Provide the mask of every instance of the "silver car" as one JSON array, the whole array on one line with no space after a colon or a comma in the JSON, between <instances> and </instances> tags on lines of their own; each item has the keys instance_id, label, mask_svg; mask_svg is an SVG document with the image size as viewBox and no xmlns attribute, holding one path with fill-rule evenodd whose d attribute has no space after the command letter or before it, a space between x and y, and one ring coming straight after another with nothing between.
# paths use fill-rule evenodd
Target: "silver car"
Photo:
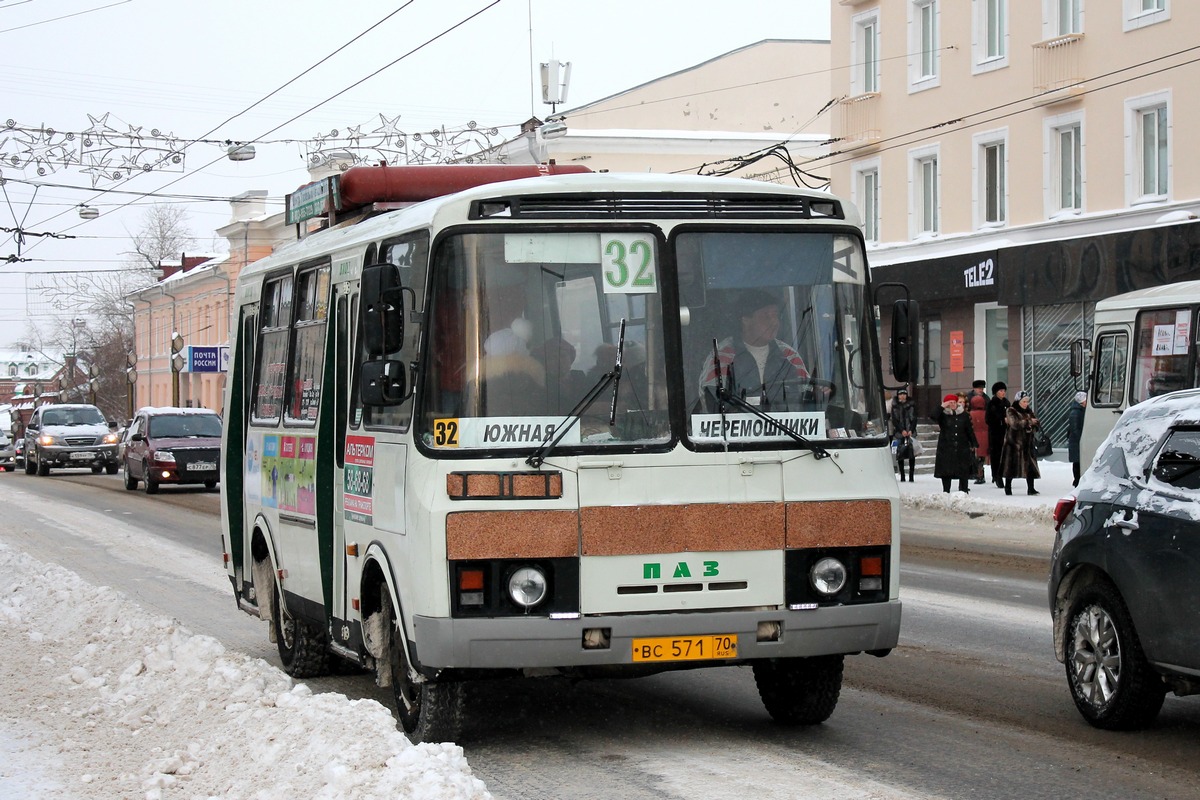
<instances>
[{"instance_id":1,"label":"silver car","mask_svg":"<svg viewBox=\"0 0 1200 800\"><path fill-rule=\"evenodd\" d=\"M14 442L7 432L0 431L0 467L5 471L10 472L14 470L15 466L15 447Z\"/></svg>"},{"instance_id":2,"label":"silver car","mask_svg":"<svg viewBox=\"0 0 1200 800\"><path fill-rule=\"evenodd\" d=\"M117 449L117 436L110 428L101 411L95 405L77 404L54 404L37 407L26 428L25 441L25 470L27 474L49 475L51 467L90 468L94 474L106 469L110 475L118 472Z\"/></svg>"}]
</instances>

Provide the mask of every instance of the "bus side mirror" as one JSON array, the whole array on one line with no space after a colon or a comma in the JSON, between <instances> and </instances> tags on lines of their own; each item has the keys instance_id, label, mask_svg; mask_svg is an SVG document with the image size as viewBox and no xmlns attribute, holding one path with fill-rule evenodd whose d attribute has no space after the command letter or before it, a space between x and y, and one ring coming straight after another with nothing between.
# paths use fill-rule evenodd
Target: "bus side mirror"
<instances>
[{"instance_id":1,"label":"bus side mirror","mask_svg":"<svg viewBox=\"0 0 1200 800\"><path fill-rule=\"evenodd\" d=\"M404 322L403 291L398 268L390 264L378 264L365 267L361 281L361 298L363 325L363 343L367 354L374 357L383 356L400 350L404 337Z\"/></svg>"},{"instance_id":2,"label":"bus side mirror","mask_svg":"<svg viewBox=\"0 0 1200 800\"><path fill-rule=\"evenodd\" d=\"M893 304L892 315L891 351L892 372L897 380L903 382L914 382L920 377L913 372L917 359L919 305L917 301L908 299L899 299Z\"/></svg>"},{"instance_id":3,"label":"bus side mirror","mask_svg":"<svg viewBox=\"0 0 1200 800\"><path fill-rule=\"evenodd\" d=\"M1077 339L1071 343L1070 350L1070 372L1072 377L1077 379L1084 374L1084 351L1086 343L1083 339Z\"/></svg>"},{"instance_id":4,"label":"bus side mirror","mask_svg":"<svg viewBox=\"0 0 1200 800\"><path fill-rule=\"evenodd\" d=\"M372 407L393 406L401 403L408 397L407 377L404 363L397 360L367 361L361 365L360 376L360 397L364 406Z\"/></svg>"}]
</instances>

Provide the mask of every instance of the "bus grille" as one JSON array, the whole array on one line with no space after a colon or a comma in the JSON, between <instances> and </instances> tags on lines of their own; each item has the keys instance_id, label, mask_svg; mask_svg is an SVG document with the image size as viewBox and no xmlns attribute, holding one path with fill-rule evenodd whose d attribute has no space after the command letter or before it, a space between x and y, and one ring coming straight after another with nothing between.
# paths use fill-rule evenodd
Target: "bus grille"
<instances>
[{"instance_id":1,"label":"bus grille","mask_svg":"<svg viewBox=\"0 0 1200 800\"><path fill-rule=\"evenodd\" d=\"M840 202L831 199L775 195L742 195L722 196L699 194L655 194L598 197L594 195L536 195L475 201L472 206L470 218L565 219L666 218L742 219L747 218L829 219L845 219Z\"/></svg>"}]
</instances>

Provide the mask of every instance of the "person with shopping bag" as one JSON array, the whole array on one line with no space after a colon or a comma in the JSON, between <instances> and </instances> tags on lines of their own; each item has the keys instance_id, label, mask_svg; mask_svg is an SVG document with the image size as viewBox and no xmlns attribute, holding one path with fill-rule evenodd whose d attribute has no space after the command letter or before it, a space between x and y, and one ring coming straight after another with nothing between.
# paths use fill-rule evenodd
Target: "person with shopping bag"
<instances>
[{"instance_id":1,"label":"person with shopping bag","mask_svg":"<svg viewBox=\"0 0 1200 800\"><path fill-rule=\"evenodd\" d=\"M1005 495L1012 495L1012 483L1014 478L1024 478L1027 483L1027 495L1038 495L1035 486L1035 479L1041 478L1035 450L1035 436L1041 432L1039 420L1034 413L1031 403L1031 395L1025 391L1018 391L1014 397L1013 405L1006 411L1006 427L1002 458L1002 472L1005 483Z\"/></svg>"},{"instance_id":2,"label":"person with shopping bag","mask_svg":"<svg viewBox=\"0 0 1200 800\"><path fill-rule=\"evenodd\" d=\"M890 421L893 440L892 448L896 458L901 483L905 480L904 463L908 463L908 480L912 483L915 479L915 465L916 447L915 443L916 425L916 412L915 405L909 398L906 387L902 387L897 392L892 402L890 413Z\"/></svg>"}]
</instances>

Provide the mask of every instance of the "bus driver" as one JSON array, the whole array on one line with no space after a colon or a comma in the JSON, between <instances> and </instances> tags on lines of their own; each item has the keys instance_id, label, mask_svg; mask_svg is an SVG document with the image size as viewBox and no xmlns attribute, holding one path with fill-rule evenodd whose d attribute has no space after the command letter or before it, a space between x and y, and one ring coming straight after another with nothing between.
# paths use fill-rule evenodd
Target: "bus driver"
<instances>
[{"instance_id":1,"label":"bus driver","mask_svg":"<svg viewBox=\"0 0 1200 800\"><path fill-rule=\"evenodd\" d=\"M755 289L744 292L737 301L737 309L740 320L740 336L726 338L718 343L717 350L722 379L730 392L765 411L773 408L778 411L796 409L801 399L798 381L807 381L809 373L799 353L786 343L776 338L780 325L781 299L771 292ZM700 380L700 392L710 410L716 410L715 388L717 376L712 356L708 355Z\"/></svg>"}]
</instances>

